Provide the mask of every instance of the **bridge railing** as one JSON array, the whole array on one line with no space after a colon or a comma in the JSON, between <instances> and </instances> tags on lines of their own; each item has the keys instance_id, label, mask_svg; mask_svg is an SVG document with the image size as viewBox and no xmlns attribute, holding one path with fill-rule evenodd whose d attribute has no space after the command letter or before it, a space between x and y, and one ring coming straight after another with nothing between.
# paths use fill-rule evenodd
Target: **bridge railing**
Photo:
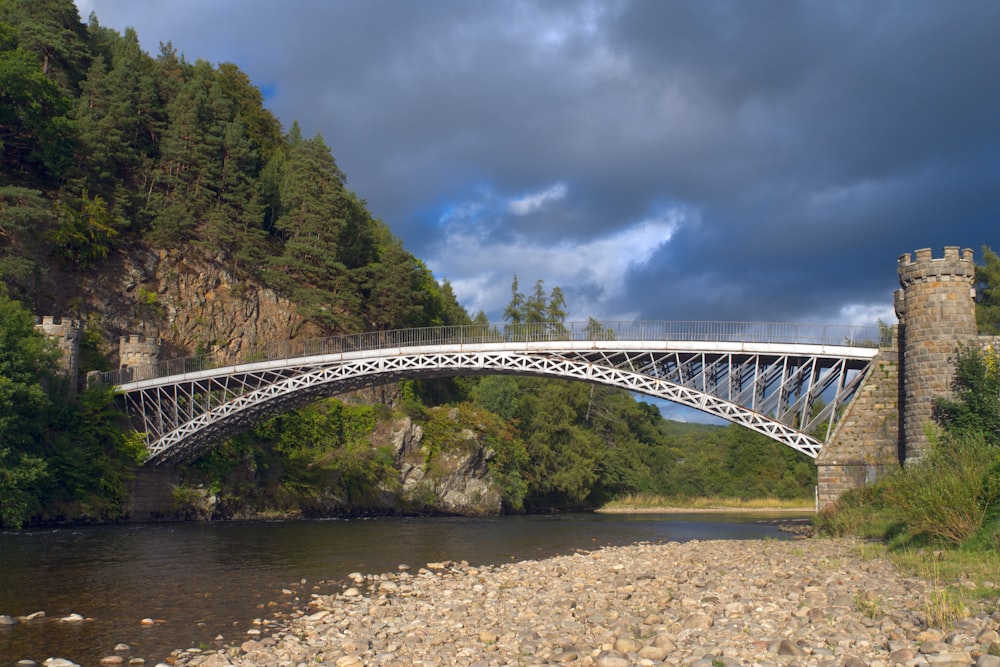
<instances>
[{"instance_id":1,"label":"bridge railing","mask_svg":"<svg viewBox=\"0 0 1000 667\"><path fill-rule=\"evenodd\" d=\"M474 345L515 342L616 340L627 341L682 341L838 345L865 347L887 347L891 345L891 330L884 327L805 323L724 322L700 321L628 321L600 322L592 320L588 322L505 324L479 324L365 332L318 339L290 340L236 353L226 350L195 356L174 359L98 374L97 382L108 385L120 385L135 381L203 371L225 366L350 352L438 345Z\"/></svg>"}]
</instances>

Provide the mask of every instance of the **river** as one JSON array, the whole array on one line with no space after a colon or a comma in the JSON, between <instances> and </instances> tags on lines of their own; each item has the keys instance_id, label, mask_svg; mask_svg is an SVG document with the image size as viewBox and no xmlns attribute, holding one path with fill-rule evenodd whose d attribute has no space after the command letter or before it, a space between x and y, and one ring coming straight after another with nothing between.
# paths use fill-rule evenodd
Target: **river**
<instances>
[{"instance_id":1,"label":"river","mask_svg":"<svg viewBox=\"0 0 1000 667\"><path fill-rule=\"evenodd\" d=\"M131 647L120 655L143 658L149 666L165 660L173 649L243 641L254 620L303 605L312 593L328 593L342 586L348 574L392 572L403 562L416 569L430 561L454 560L479 565L543 558L576 550L641 542L686 541L697 539L787 539L774 524L772 514L573 514L482 519L454 518L389 518L318 521L146 524L71 527L0 533L0 615L25 616L42 610L45 618L0 627L0 667L28 658L39 663L49 657L64 657L85 666L95 665L121 642ZM73 612L89 619L75 624L57 620ZM151 627L140 624L146 617L157 621Z\"/></svg>"}]
</instances>

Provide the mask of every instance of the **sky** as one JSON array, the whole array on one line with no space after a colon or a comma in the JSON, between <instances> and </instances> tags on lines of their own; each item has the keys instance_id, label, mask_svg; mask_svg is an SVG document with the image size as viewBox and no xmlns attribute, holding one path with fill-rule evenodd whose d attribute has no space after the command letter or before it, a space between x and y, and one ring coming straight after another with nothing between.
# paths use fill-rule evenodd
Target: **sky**
<instances>
[{"instance_id":1,"label":"sky","mask_svg":"<svg viewBox=\"0 0 1000 667\"><path fill-rule=\"evenodd\" d=\"M168 41L190 61L231 62L248 74L286 130L297 119L306 137L321 133L352 189L439 278L449 280L465 309L500 320L515 274L524 293L542 279L546 291L559 285L567 297L568 318L857 323L895 322L892 303L898 255L930 246L938 258L946 245L1000 249L995 231L1000 215L1000 4L994 0L719 1L711 0L169 0L76 0L83 21L94 11L102 27L135 28L145 50L154 55Z\"/></svg>"}]
</instances>

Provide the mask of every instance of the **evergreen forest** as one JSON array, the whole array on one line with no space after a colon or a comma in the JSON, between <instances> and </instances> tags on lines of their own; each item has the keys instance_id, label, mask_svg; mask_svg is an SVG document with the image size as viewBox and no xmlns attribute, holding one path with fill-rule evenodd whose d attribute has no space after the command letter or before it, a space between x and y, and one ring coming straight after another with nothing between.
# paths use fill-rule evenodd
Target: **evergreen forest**
<instances>
[{"instance_id":1,"label":"evergreen forest","mask_svg":"<svg viewBox=\"0 0 1000 667\"><path fill-rule=\"evenodd\" d=\"M261 286L293 304L304 332L321 335L479 322L460 305L447 281L438 281L351 189L322 136L305 137L296 121L287 128L266 108L262 93L235 63L190 62L168 42L154 56L142 51L136 32L105 29L94 14L84 24L71 0L0 0L0 520L6 528L43 521L121 519L127 481L144 454L137 436L126 427L109 390L84 388L78 379L60 376L58 349L34 328L36 315L51 313L83 322L79 375L112 367L113 342L142 323L166 337L174 355L193 354L235 343L207 336L196 347L171 337L169 310L158 291L138 286L125 305L105 303L85 285L108 285L120 279L125 261L197 260L225 272L236 293ZM393 461L386 444L376 437L382 423L405 417L422 426L427 469L470 430L492 450L488 475L502 489L505 512L594 507L624 494L812 498L816 469L806 457L744 428L666 422L657 408L617 389L554 380L497 376L401 383L382 401L371 395L331 398L264 421L189 464L185 484L204 486L220 498L219 515L233 517L249 506L302 513L330 511L316 499L325 495L360 508L393 482ZM563 292L539 282L522 294L515 276L505 319L508 323L561 322L567 309Z\"/></svg>"}]
</instances>

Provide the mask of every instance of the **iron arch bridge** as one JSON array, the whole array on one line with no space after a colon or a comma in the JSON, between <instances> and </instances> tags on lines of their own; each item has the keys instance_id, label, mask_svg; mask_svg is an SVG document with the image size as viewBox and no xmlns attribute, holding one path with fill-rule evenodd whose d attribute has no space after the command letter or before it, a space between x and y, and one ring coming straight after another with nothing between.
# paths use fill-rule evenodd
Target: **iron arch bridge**
<instances>
[{"instance_id":1,"label":"iron arch bridge","mask_svg":"<svg viewBox=\"0 0 1000 667\"><path fill-rule=\"evenodd\" d=\"M101 374L100 382L114 385L136 430L144 434L150 465L169 464L185 460L268 415L298 407L315 399L400 380L462 375L509 374L564 378L598 383L688 406L757 431L815 459L830 436L845 406L863 382L880 347L880 328L836 325L721 322L591 322L585 323L459 326L375 332L288 343L251 351L229 359L219 353L173 360Z\"/></svg>"}]
</instances>

